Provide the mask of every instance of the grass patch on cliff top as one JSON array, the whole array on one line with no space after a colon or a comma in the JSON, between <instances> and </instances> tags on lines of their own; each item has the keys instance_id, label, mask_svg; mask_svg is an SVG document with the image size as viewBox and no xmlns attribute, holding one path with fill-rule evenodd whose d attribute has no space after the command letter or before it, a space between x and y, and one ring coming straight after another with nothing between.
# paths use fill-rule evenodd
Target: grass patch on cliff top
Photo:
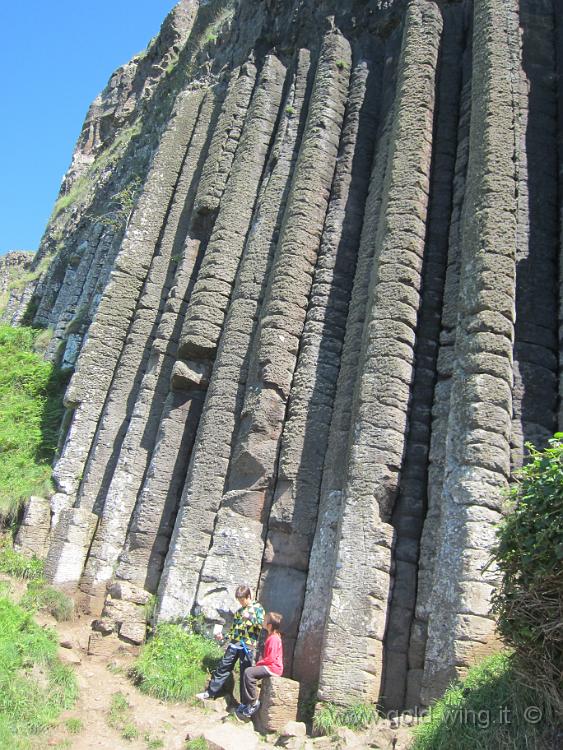
<instances>
[{"instance_id":1,"label":"grass patch on cliff top","mask_svg":"<svg viewBox=\"0 0 563 750\"><path fill-rule=\"evenodd\" d=\"M0 747L18 750L27 750L36 745L37 736L54 724L63 710L72 706L77 696L76 680L72 671L58 660L57 653L58 647L56 635L52 631L39 627L33 620L30 614L4 597L0 597Z\"/></svg>"},{"instance_id":2,"label":"grass patch on cliff top","mask_svg":"<svg viewBox=\"0 0 563 750\"><path fill-rule=\"evenodd\" d=\"M518 676L514 668L513 656L508 653L499 653L489 657L470 670L465 679L452 686L432 707L427 718L414 731L414 743L411 750L503 750L548 750L555 746L556 722L553 711L543 698L541 693L526 686Z\"/></svg>"},{"instance_id":3,"label":"grass patch on cliff top","mask_svg":"<svg viewBox=\"0 0 563 750\"><path fill-rule=\"evenodd\" d=\"M132 677L141 691L163 700L179 701L187 700L205 688L209 676L224 652L217 643L178 624L162 624L157 628L153 637L143 648L132 672Z\"/></svg>"},{"instance_id":4,"label":"grass patch on cliff top","mask_svg":"<svg viewBox=\"0 0 563 750\"><path fill-rule=\"evenodd\" d=\"M62 399L68 376L46 361L33 349L41 331L23 327L16 328L0 324L0 359L2 366L0 373L0 519L12 517L16 514L22 502L33 494L40 495L50 491L51 463L57 443L59 427L63 411Z\"/></svg>"}]
</instances>

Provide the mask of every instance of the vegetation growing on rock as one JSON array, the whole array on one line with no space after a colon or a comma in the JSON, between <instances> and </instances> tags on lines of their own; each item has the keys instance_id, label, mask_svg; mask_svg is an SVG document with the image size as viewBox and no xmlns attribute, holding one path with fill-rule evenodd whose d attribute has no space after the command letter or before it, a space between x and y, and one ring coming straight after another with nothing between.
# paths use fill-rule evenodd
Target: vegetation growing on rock
<instances>
[{"instance_id":1,"label":"vegetation growing on rock","mask_svg":"<svg viewBox=\"0 0 563 750\"><path fill-rule=\"evenodd\" d=\"M502 575L501 585L493 600L493 609L498 619L498 629L506 643L513 647L517 658L515 667L520 679L540 687L553 699L563 719L563 433L557 433L542 452L529 445L530 460L520 471L510 493L511 509L499 528L497 549L495 557Z\"/></svg>"},{"instance_id":2,"label":"vegetation growing on rock","mask_svg":"<svg viewBox=\"0 0 563 750\"><path fill-rule=\"evenodd\" d=\"M45 361L34 350L34 344L42 332L28 328L13 328L2 324L0 328L0 359L2 366L0 373L0 516L6 518L16 514L22 502L34 494L42 494L50 490L51 462L56 448L60 423L63 410L62 396L67 377L51 363Z\"/></svg>"}]
</instances>

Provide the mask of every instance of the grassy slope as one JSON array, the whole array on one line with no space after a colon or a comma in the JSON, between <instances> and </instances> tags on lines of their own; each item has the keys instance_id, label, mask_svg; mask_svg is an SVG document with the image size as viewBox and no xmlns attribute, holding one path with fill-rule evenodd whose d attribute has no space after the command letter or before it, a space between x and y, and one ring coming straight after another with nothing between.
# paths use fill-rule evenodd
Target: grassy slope
<instances>
[{"instance_id":1,"label":"grassy slope","mask_svg":"<svg viewBox=\"0 0 563 750\"><path fill-rule=\"evenodd\" d=\"M441 700L433 706L429 716L415 731L415 742L410 750L550 750L553 746L556 721L552 711L538 692L525 686L515 671L513 657L507 653L499 653L488 658L470 670L466 678L449 689Z\"/></svg>"},{"instance_id":2,"label":"grassy slope","mask_svg":"<svg viewBox=\"0 0 563 750\"><path fill-rule=\"evenodd\" d=\"M57 654L57 640L54 633L37 625L29 613L4 597L0 597L0 746L5 750L26 750L32 747L37 736L56 721L61 711L73 704L77 694L77 688L73 672L58 661Z\"/></svg>"},{"instance_id":3,"label":"grassy slope","mask_svg":"<svg viewBox=\"0 0 563 750\"><path fill-rule=\"evenodd\" d=\"M33 494L41 494L50 489L51 462L55 451L62 412L62 395L67 377L59 371L34 351L34 345L41 332L27 328L16 328L0 325L0 419L0 517L14 515L23 501Z\"/></svg>"}]
</instances>

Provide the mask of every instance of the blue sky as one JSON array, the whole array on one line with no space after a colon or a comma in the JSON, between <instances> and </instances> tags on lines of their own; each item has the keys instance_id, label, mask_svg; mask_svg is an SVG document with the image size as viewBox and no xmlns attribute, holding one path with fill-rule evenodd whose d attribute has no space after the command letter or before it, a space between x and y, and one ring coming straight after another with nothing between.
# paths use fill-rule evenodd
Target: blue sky
<instances>
[{"instance_id":1,"label":"blue sky","mask_svg":"<svg viewBox=\"0 0 563 750\"><path fill-rule=\"evenodd\" d=\"M143 49L156 32L176 0L97 0L90 2L75 0L0 0L0 68L1 72L0 111L0 255L12 249L36 250L58 192L62 177L69 165L73 148L89 105L106 84L113 70Z\"/></svg>"}]
</instances>

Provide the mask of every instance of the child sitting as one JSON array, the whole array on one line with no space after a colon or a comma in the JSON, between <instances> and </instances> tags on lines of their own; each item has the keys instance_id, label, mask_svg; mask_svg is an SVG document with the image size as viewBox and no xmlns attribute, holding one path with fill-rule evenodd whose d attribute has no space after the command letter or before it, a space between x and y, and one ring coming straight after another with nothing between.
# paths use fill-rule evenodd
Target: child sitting
<instances>
[{"instance_id":1,"label":"child sitting","mask_svg":"<svg viewBox=\"0 0 563 750\"><path fill-rule=\"evenodd\" d=\"M235 597L241 606L235 613L232 625L227 635L228 645L226 651L214 672L206 690L195 697L202 700L213 699L225 690L227 681L233 682L231 675L237 661L240 660L240 682L241 694L243 690L243 680L245 671L254 664L256 646L261 632L264 620L264 609L259 603L253 601L250 588L244 584L237 587Z\"/></svg>"},{"instance_id":2,"label":"child sitting","mask_svg":"<svg viewBox=\"0 0 563 750\"><path fill-rule=\"evenodd\" d=\"M242 702L238 707L236 713L237 718L249 719L259 710L260 703L257 697L257 680L274 675L281 676L283 672L283 649L280 629L282 617L279 613L269 612L265 620L265 625L268 635L264 645L264 651L262 659L257 662L255 666L246 668L241 684L241 698Z\"/></svg>"}]
</instances>

